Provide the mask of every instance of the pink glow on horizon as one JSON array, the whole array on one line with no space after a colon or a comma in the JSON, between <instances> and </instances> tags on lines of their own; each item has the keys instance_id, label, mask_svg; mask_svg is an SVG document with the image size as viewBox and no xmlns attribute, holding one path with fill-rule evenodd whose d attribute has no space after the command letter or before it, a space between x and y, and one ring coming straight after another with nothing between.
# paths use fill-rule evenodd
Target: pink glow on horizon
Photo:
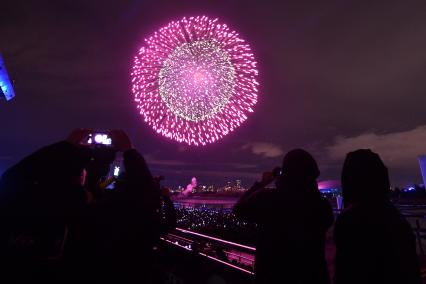
<instances>
[{"instance_id":1,"label":"pink glow on horizon","mask_svg":"<svg viewBox=\"0 0 426 284\"><path fill-rule=\"evenodd\" d=\"M318 187L320 190L325 189L331 189L340 188L341 186L341 184L339 180L324 180L326 181L322 181L318 182Z\"/></svg>"}]
</instances>

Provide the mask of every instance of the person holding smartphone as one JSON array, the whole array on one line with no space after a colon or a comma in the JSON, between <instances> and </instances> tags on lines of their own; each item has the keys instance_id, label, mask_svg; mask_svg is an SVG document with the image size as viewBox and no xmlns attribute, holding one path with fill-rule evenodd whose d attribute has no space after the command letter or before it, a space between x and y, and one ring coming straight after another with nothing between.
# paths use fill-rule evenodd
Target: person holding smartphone
<instances>
[{"instance_id":1,"label":"person holding smartphone","mask_svg":"<svg viewBox=\"0 0 426 284\"><path fill-rule=\"evenodd\" d=\"M123 130L113 130L105 133L112 143L106 147L117 152L121 152L123 157L123 167L111 190L107 191L103 196L91 205L86 215L86 225L81 232L81 242L84 249L76 260L81 262L83 258L86 265L80 265L83 271L98 282L137 283L149 283L153 276L151 267L155 247L164 228L161 218L161 195L159 179L153 177L144 157L133 147L129 138ZM166 216L173 216L171 213Z\"/></svg>"},{"instance_id":2,"label":"person holding smartphone","mask_svg":"<svg viewBox=\"0 0 426 284\"><path fill-rule=\"evenodd\" d=\"M237 216L246 221L257 222L259 230L259 237L256 248L255 265L255 271L256 283L309 283L326 284L331 283L325 258L325 234L333 222L333 214L330 204L320 194L316 180L320 173L316 161L309 153L301 149L296 149L287 153L283 159L282 170L277 168L272 171L263 173L261 181L254 184L248 191L244 193L232 209ZM265 188L275 180L277 187L273 189Z\"/></svg>"}]
</instances>

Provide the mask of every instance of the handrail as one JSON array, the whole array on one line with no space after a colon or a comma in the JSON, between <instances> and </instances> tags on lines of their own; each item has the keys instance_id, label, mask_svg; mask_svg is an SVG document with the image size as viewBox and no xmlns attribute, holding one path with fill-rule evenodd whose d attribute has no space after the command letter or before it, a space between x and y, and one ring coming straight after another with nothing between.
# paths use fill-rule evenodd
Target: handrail
<instances>
[{"instance_id":1,"label":"handrail","mask_svg":"<svg viewBox=\"0 0 426 284\"><path fill-rule=\"evenodd\" d=\"M256 251L256 248L240 244L232 242L217 238L202 234L191 231L176 227L176 230L181 232L201 237L212 240L229 245L231 245L237 247L242 248L253 251Z\"/></svg>"},{"instance_id":2,"label":"handrail","mask_svg":"<svg viewBox=\"0 0 426 284\"><path fill-rule=\"evenodd\" d=\"M240 259L244 259L250 261L250 262L254 262L254 259L253 259L240 255L230 252L224 251L225 254L234 256Z\"/></svg>"},{"instance_id":3,"label":"handrail","mask_svg":"<svg viewBox=\"0 0 426 284\"><path fill-rule=\"evenodd\" d=\"M188 242L193 242L193 240L185 238L181 236L170 233L167 235L170 235L174 237L182 240Z\"/></svg>"},{"instance_id":4,"label":"handrail","mask_svg":"<svg viewBox=\"0 0 426 284\"><path fill-rule=\"evenodd\" d=\"M208 255L203 253L198 253L201 255L207 258L223 264L233 268L242 271L251 275L254 275L254 272L247 270L237 266L224 261L214 257Z\"/></svg>"},{"instance_id":5,"label":"handrail","mask_svg":"<svg viewBox=\"0 0 426 284\"><path fill-rule=\"evenodd\" d=\"M213 256L207 254L200 251L196 251L201 256L217 262L227 266L233 268L251 275L254 275L254 272L233 264L225 261ZM246 248L248 246L239 245L241 244L234 243L208 236L189 231L183 229L177 228L177 230L186 233L192 233L196 236L200 236L227 244L231 243L232 244L238 247L242 247ZM166 242L172 245L179 247L188 251L194 251L190 246L183 245L176 241L168 240L166 236L160 238L161 240ZM250 266L252 269L254 264L254 259L249 259L249 258L232 253L223 251L229 255L233 255L240 258L240 259L244 259L252 263ZM169 233L168 235L175 238L182 240L191 241L191 240Z\"/></svg>"}]
</instances>

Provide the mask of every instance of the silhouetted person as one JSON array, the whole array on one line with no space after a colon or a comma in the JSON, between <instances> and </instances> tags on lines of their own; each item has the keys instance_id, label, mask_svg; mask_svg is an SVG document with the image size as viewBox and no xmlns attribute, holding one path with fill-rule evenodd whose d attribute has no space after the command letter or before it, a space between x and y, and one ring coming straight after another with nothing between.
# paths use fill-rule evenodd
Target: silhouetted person
<instances>
[{"instance_id":1,"label":"silhouetted person","mask_svg":"<svg viewBox=\"0 0 426 284\"><path fill-rule=\"evenodd\" d=\"M401 192L400 188L399 187L395 187L393 195L394 203L398 204L400 202Z\"/></svg>"},{"instance_id":2,"label":"silhouetted person","mask_svg":"<svg viewBox=\"0 0 426 284\"><path fill-rule=\"evenodd\" d=\"M277 189L265 189L264 187L275 179L272 173L264 173L261 182L256 182L240 199L234 207L234 213L239 217L248 221L255 221L259 227L260 234L256 249L255 271L257 283L330 283L329 275L325 257L325 235L327 230L333 222L333 214L330 204L320 196L316 180L320 173L316 161L308 152L296 148L285 155L282 166L282 174L277 178Z\"/></svg>"},{"instance_id":3,"label":"silhouetted person","mask_svg":"<svg viewBox=\"0 0 426 284\"><path fill-rule=\"evenodd\" d=\"M114 188L104 195L102 199L92 204L87 215L87 226L81 233L89 232L87 243L83 245L89 249L82 252L82 256L87 258L86 262L93 281L101 283L152 283L152 268L155 251L160 235L163 231L161 219L161 209L159 181L154 179L142 155L132 147L129 139L123 131L110 131L113 146L119 151L123 152L124 171L116 182ZM165 196L164 201L166 207L174 204ZM167 207L165 214L169 216L174 214Z\"/></svg>"},{"instance_id":4,"label":"silhouetted person","mask_svg":"<svg viewBox=\"0 0 426 284\"><path fill-rule=\"evenodd\" d=\"M343 167L341 178L345 209L337 219L334 230L334 236L336 247L335 272L334 284L369 283L404 284L421 283L419 268L416 252L415 237L409 224L389 200L390 183L387 169L378 155L370 150L361 149L347 154Z\"/></svg>"},{"instance_id":5,"label":"silhouetted person","mask_svg":"<svg viewBox=\"0 0 426 284\"><path fill-rule=\"evenodd\" d=\"M174 207L174 204L170 197L170 190L165 187L161 187L158 183L158 187L160 187L161 201L161 226L161 231L162 233L166 233L176 228L177 222L177 216L176 211Z\"/></svg>"},{"instance_id":6,"label":"silhouetted person","mask_svg":"<svg viewBox=\"0 0 426 284\"><path fill-rule=\"evenodd\" d=\"M110 146L102 145L96 145L92 151L93 157L87 166L87 175L85 185L86 190L90 193L91 201L95 201L102 198L104 189L102 188L101 181L105 179L109 173L111 165L114 162L116 154L116 149Z\"/></svg>"},{"instance_id":7,"label":"silhouetted person","mask_svg":"<svg viewBox=\"0 0 426 284\"><path fill-rule=\"evenodd\" d=\"M68 141L63 141L45 147L28 156L5 172L0 181L0 252L1 264L0 283L57 283L62 280L62 270L63 250L69 235L73 233L82 211L86 205L87 197L82 184L84 180L84 168L90 160L90 150L79 147ZM10 278L5 281L3 277Z\"/></svg>"}]
</instances>

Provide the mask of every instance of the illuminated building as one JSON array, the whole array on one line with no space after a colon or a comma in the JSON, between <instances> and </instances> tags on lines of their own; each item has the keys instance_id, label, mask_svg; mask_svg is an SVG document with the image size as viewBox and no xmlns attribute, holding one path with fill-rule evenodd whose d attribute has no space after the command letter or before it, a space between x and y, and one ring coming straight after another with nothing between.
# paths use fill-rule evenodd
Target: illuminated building
<instances>
[{"instance_id":1,"label":"illuminated building","mask_svg":"<svg viewBox=\"0 0 426 284\"><path fill-rule=\"evenodd\" d=\"M8 101L12 99L15 96L11 81L10 81L6 68L4 61L1 55L0 56L0 97L3 97Z\"/></svg>"},{"instance_id":2,"label":"illuminated building","mask_svg":"<svg viewBox=\"0 0 426 284\"><path fill-rule=\"evenodd\" d=\"M426 155L422 155L418 157L419 164L421 172L423 179L423 183L426 187Z\"/></svg>"}]
</instances>

